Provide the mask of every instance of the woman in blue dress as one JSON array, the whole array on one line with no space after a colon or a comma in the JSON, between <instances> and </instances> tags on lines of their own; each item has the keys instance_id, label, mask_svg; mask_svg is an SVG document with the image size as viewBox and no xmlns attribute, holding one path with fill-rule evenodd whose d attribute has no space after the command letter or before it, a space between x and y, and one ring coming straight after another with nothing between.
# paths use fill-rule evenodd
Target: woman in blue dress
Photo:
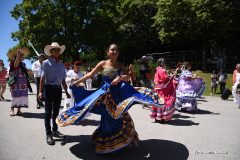
<instances>
[{"instance_id":1,"label":"woman in blue dress","mask_svg":"<svg viewBox=\"0 0 240 160\"><path fill-rule=\"evenodd\" d=\"M129 76L123 64L119 63L117 60L119 53L118 46L115 44L111 44L107 50L108 60L99 62L93 70L77 81L73 82L72 89L75 102L74 106L66 111L61 113L56 120L59 126L64 126L77 124L84 119L87 113L92 113L101 115L101 119L100 124L93 134L92 139L95 143L96 147L95 148L97 154L104 154L113 152L123 148L129 145L136 145L138 141L138 135L134 127L134 124L128 112L131 106L137 103L141 103L158 107L162 107L164 100L156 93L152 90L147 88L140 88L136 89L127 83ZM98 72L102 72L103 78L103 83L101 87L94 91L90 91L86 90L82 87L78 87L79 84L92 77Z\"/></svg>"}]
</instances>

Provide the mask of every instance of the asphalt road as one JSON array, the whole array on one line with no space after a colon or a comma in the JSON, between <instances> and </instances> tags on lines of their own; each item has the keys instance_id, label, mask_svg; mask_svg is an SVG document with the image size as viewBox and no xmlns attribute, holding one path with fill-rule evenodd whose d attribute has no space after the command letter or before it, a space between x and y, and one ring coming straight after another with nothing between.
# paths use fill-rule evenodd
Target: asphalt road
<instances>
[{"instance_id":1,"label":"asphalt road","mask_svg":"<svg viewBox=\"0 0 240 160\"><path fill-rule=\"evenodd\" d=\"M36 100L34 94L29 95L29 99L30 107L26 109L22 109L23 115L11 117L9 116L11 95L8 88L5 94L5 101L0 101L0 160L73 160L77 159L92 160L116 160L175 160L183 160L187 159L196 160L240 160L240 111L231 99L224 101L217 97L205 97L198 101L199 112L192 114L176 112L172 121L165 124L154 123L149 117L149 109L143 109L141 105L136 105L129 111L135 123L136 129L139 135L140 141L138 147L128 148L123 150L109 155L97 155L94 151L94 146L91 141L91 135L98 126L100 117L93 114L80 125L60 128L59 131L69 136L66 140L57 140L54 146L47 145L45 140L44 119L44 108L36 109Z\"/></svg>"}]
</instances>

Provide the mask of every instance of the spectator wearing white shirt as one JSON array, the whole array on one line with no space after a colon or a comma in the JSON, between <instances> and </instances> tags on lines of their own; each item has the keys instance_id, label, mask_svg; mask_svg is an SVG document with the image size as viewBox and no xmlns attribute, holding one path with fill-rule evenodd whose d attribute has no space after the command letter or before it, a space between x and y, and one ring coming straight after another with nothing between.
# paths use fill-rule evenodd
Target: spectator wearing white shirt
<instances>
[{"instance_id":1,"label":"spectator wearing white shirt","mask_svg":"<svg viewBox=\"0 0 240 160\"><path fill-rule=\"evenodd\" d=\"M70 90L70 85L75 81L76 81L82 77L83 77L83 75L81 71L81 65L82 67L81 61L75 61L74 63L73 70L69 70L67 73L66 81L68 93L71 95L71 98L67 98L66 97L64 106L63 111L66 111L69 107L73 107L74 103L74 101L71 89ZM81 85L84 86L83 82Z\"/></svg>"},{"instance_id":2,"label":"spectator wearing white shirt","mask_svg":"<svg viewBox=\"0 0 240 160\"><path fill-rule=\"evenodd\" d=\"M90 78L86 80L86 88L87 90L91 90L92 88L92 78ZM91 72L92 69L89 67L88 68L84 75L90 72Z\"/></svg>"},{"instance_id":3,"label":"spectator wearing white shirt","mask_svg":"<svg viewBox=\"0 0 240 160\"><path fill-rule=\"evenodd\" d=\"M64 63L65 69L66 75L68 71L71 70L72 70L72 63L70 62L66 62Z\"/></svg>"},{"instance_id":4,"label":"spectator wearing white shirt","mask_svg":"<svg viewBox=\"0 0 240 160\"><path fill-rule=\"evenodd\" d=\"M46 58L45 54L40 54L37 61L35 61L32 65L32 72L34 73L34 77L37 90L36 99L37 97L37 109L40 109L41 106L44 106L42 102L42 101L39 100L38 96L39 90L39 86L41 77L42 67L42 63Z\"/></svg>"}]
</instances>

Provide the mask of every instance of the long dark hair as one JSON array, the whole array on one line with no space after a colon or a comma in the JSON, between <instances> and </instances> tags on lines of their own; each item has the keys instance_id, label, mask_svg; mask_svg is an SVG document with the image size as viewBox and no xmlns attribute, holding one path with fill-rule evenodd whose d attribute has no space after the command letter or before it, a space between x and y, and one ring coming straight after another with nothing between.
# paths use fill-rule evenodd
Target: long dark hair
<instances>
[{"instance_id":1,"label":"long dark hair","mask_svg":"<svg viewBox=\"0 0 240 160\"><path fill-rule=\"evenodd\" d=\"M182 65L182 69L187 69L190 65L191 67L191 63L189 62L184 62Z\"/></svg>"},{"instance_id":2,"label":"long dark hair","mask_svg":"<svg viewBox=\"0 0 240 160\"><path fill-rule=\"evenodd\" d=\"M112 43L106 48L106 52L108 52L111 46L114 45L117 47L118 53L119 51L119 47L116 43Z\"/></svg>"}]
</instances>

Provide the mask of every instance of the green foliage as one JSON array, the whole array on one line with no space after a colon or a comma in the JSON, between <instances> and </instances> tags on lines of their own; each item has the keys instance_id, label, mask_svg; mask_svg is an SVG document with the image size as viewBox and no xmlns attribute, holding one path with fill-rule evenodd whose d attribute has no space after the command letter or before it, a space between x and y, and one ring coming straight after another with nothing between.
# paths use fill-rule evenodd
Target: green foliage
<instances>
[{"instance_id":1,"label":"green foliage","mask_svg":"<svg viewBox=\"0 0 240 160\"><path fill-rule=\"evenodd\" d=\"M115 42L121 47L120 61L127 63L131 63L134 59L139 59L142 55L154 52L159 52L183 49L201 49L206 51L215 46L220 46L224 47L229 46L234 47L238 47L240 43L238 39L240 35L240 4L238 0L147 0L114 0L110 1L98 0L93 0L89 1L83 0L41 0L37 1L33 0L23 0L21 4L16 5L11 12L13 18L20 20L18 31L12 33L12 38L19 41L19 45L23 46L27 46L27 40L30 40L38 51L43 52L44 46L54 41L58 42L66 45L66 50L62 56L65 61L73 61L82 58L86 61L92 61L92 55L95 55L96 60L105 59L105 49L110 43ZM35 53L31 52L29 59L34 58ZM82 53L89 56L81 57Z\"/></svg>"},{"instance_id":2,"label":"green foliage","mask_svg":"<svg viewBox=\"0 0 240 160\"><path fill-rule=\"evenodd\" d=\"M115 19L115 21L118 27L117 29L121 36L121 50L125 53L131 53L127 55L127 63L131 63L128 61L133 59L140 58L144 54L153 52L159 50L161 47L161 43L158 38L156 29L152 26L154 22L152 18L156 13L157 9L156 4L157 0L119 0L117 7L118 14Z\"/></svg>"},{"instance_id":3,"label":"green foliage","mask_svg":"<svg viewBox=\"0 0 240 160\"><path fill-rule=\"evenodd\" d=\"M207 47L211 47L215 45L232 45L233 36L236 38L233 34L234 30L239 36L239 28L235 28L237 27L231 24L237 24L237 14L239 14L239 1L237 7L237 2L225 0L163 0L159 0L157 4L158 6L158 12L153 18L155 21L154 25L157 29L160 38L163 42L168 43L174 44L179 48L189 46L193 46L198 47L204 49Z\"/></svg>"},{"instance_id":4,"label":"green foliage","mask_svg":"<svg viewBox=\"0 0 240 160\"><path fill-rule=\"evenodd\" d=\"M31 40L35 47L42 51L45 45L55 41L66 45L66 51L62 58L70 56L73 60L75 59L79 59L79 49L85 52L94 49L94 50L105 47L104 46L111 41L111 36L114 35L114 26L111 20L111 16L106 14L110 9L109 4L114 5L114 3L106 3L100 0L91 1L61 0L48 1L44 0L38 1L29 0L25 0L20 4L15 6L12 12L12 16L16 19L20 19L20 22L19 26L20 30L12 34L12 38L19 40L19 43L23 45L27 45L27 39Z\"/></svg>"},{"instance_id":5,"label":"green foliage","mask_svg":"<svg viewBox=\"0 0 240 160\"><path fill-rule=\"evenodd\" d=\"M155 20L154 26L158 29L159 38L164 42L168 43L174 40L179 41L182 43L187 39L183 38L188 36L189 40L192 40L195 34L193 29L195 26L194 22L195 20L194 13L191 7L191 5L190 1L186 0L159 0L157 4L158 6L158 11L156 15L152 18Z\"/></svg>"}]
</instances>

